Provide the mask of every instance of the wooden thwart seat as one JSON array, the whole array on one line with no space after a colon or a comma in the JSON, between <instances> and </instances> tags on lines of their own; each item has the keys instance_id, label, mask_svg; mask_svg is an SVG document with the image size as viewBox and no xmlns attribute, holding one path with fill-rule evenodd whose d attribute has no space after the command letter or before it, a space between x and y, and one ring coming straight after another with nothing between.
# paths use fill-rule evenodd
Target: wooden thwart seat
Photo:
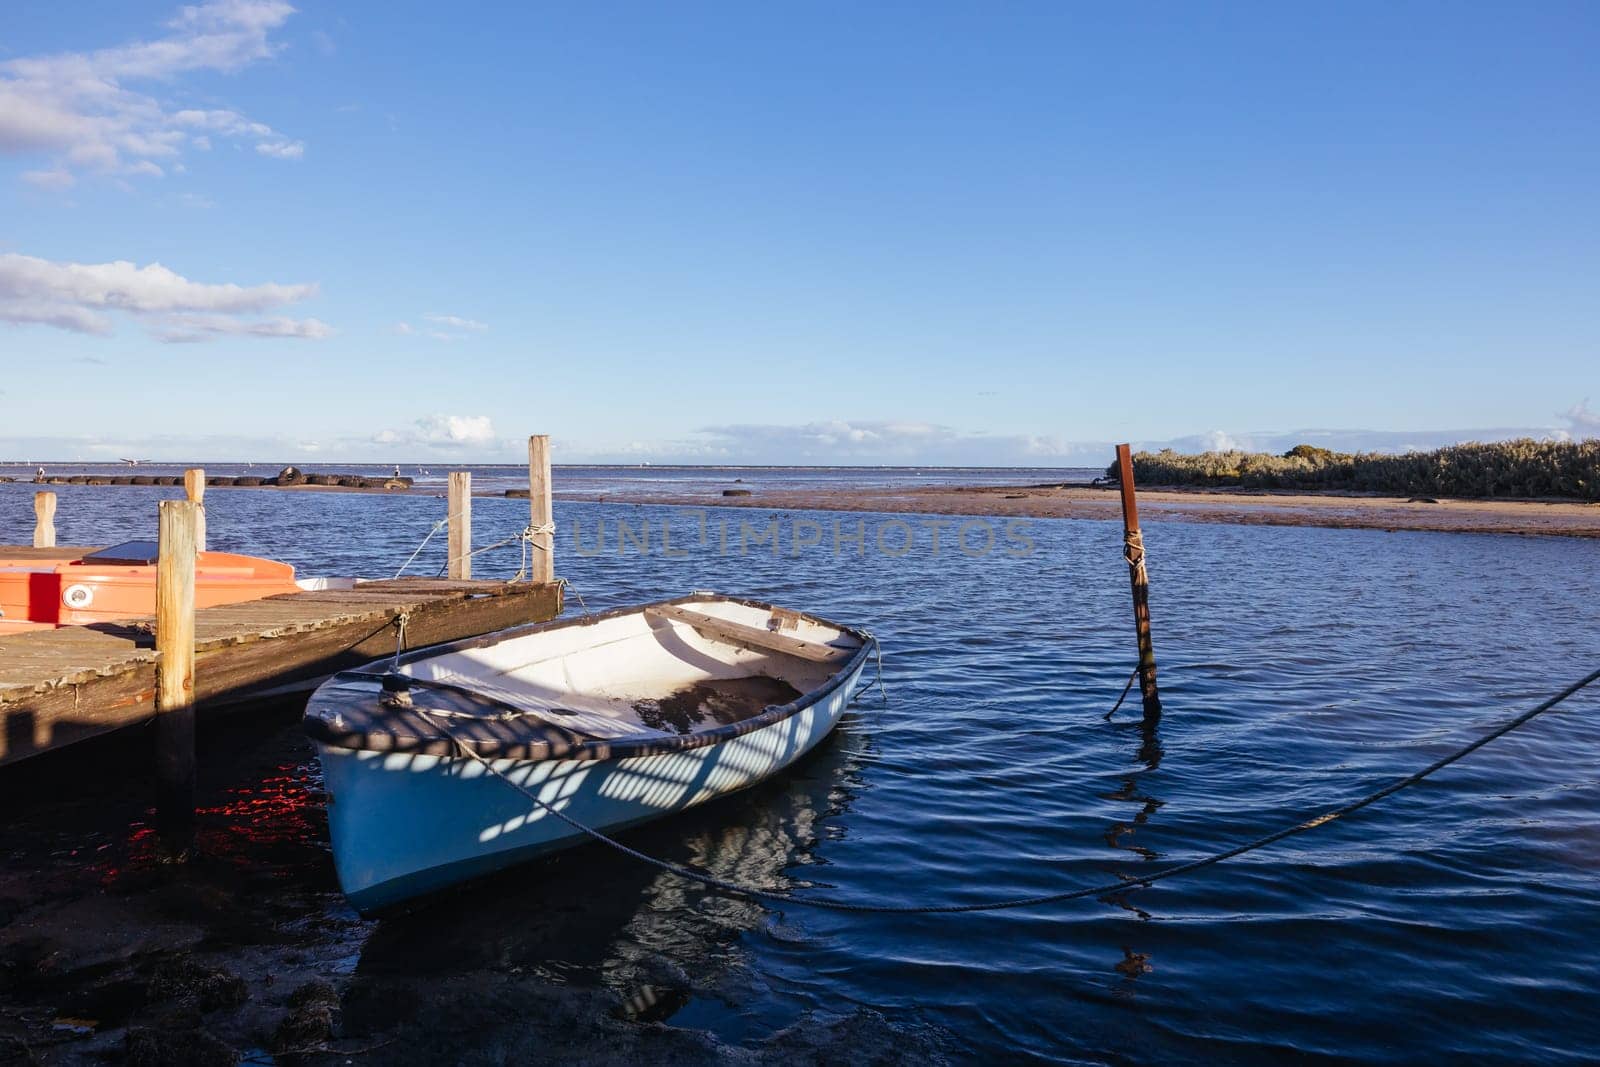
<instances>
[{"instance_id":1,"label":"wooden thwart seat","mask_svg":"<svg viewBox=\"0 0 1600 1067\"><path fill-rule=\"evenodd\" d=\"M646 617L685 623L709 638L793 656L815 662L831 662L852 654L856 649L836 647L716 617L677 605L657 605L645 609Z\"/></svg>"}]
</instances>

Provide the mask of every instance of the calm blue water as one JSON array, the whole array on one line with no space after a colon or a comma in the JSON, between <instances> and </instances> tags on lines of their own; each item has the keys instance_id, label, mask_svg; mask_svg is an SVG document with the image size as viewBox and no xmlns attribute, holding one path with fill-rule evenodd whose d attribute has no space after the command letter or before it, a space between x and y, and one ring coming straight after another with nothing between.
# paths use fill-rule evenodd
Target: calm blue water
<instances>
[{"instance_id":1,"label":"calm blue water","mask_svg":"<svg viewBox=\"0 0 1600 1067\"><path fill-rule=\"evenodd\" d=\"M1429 762L1600 664L1600 544L1577 540L1163 523L1146 527L1165 718L1146 725L1132 706L1103 722L1132 665L1132 629L1119 526L1087 521L1028 521L1031 555L981 554L930 553L926 517L910 517L914 548L901 556L875 550L888 516L779 515L781 547L738 551L738 523L766 524L766 512L710 510L702 546L698 511L558 502L558 568L592 609L712 588L776 601L874 629L883 640L888 703L864 696L833 742L782 781L629 837L635 846L750 882L879 903L961 901L1068 889L1195 858L1346 801ZM1600 1024L1600 692L1589 693L1375 809L1236 861L1123 897L983 916L861 917L735 902L587 849L515 872L409 917L375 924L350 968L375 983L395 977L678 987L670 1025L710 1029L729 1042L754 1042L812 1012L871 1006L898 1024L947 1032L956 1058L1108 1062L1301 1058L1592 1062ZM391 574L443 510L435 498L217 491L207 499L212 546L288 558L308 574ZM157 489L59 489L61 542L102 542L151 533ZM473 506L479 544L512 534L526 522L525 501L484 499ZM31 526L31 486L0 486L0 541L23 540ZM617 552L619 521L651 523L651 555ZM823 544L791 554L795 519L820 520ZM834 519L846 534L865 521L866 551L832 549ZM479 576L511 574L513 554L480 558ZM308 878L337 910L321 852ZM418 561L428 574L443 560L438 539ZM672 523L674 559L660 554L661 523ZM604 553L579 556L573 533L591 550L605 522Z\"/></svg>"}]
</instances>

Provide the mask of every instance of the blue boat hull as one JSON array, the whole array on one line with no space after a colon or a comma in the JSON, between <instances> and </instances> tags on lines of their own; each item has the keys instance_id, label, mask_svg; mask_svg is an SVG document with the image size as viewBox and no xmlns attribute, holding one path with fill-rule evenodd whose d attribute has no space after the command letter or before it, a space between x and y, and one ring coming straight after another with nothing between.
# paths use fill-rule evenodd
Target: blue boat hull
<instances>
[{"instance_id":1,"label":"blue boat hull","mask_svg":"<svg viewBox=\"0 0 1600 1067\"><path fill-rule=\"evenodd\" d=\"M590 839L542 809L470 758L361 750L318 743L329 800L330 837L339 880L348 899L362 913L380 910ZM712 746L611 760L491 760L494 769L570 817L599 831L612 832L665 816L758 783L792 764L832 732L859 684L867 657L858 655L826 693L791 716Z\"/></svg>"}]
</instances>

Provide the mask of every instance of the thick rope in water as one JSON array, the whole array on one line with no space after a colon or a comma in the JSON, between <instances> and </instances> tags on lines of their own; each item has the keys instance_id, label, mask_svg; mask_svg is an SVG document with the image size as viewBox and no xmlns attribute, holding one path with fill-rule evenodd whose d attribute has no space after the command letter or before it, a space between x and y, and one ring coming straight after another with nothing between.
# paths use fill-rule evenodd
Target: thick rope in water
<instances>
[{"instance_id":1,"label":"thick rope in water","mask_svg":"<svg viewBox=\"0 0 1600 1067\"><path fill-rule=\"evenodd\" d=\"M1112 708L1105 714L1104 719L1108 722L1122 706L1130 692L1139 672L1139 668L1136 664L1125 686Z\"/></svg>"},{"instance_id":2,"label":"thick rope in water","mask_svg":"<svg viewBox=\"0 0 1600 1067\"><path fill-rule=\"evenodd\" d=\"M963 904L921 905L883 905L855 904L745 886L646 855L565 814L498 770L487 760L462 743L450 729L419 706L414 709L442 729L460 751L548 813L591 838L648 865L730 895L765 902L813 907L842 912L885 914L941 914L1005 910L1109 895L1141 888L1223 862L1331 823L1419 782L1548 711L1600 679L1598 669L1548 699L1426 767L1357 800L1227 850L1146 875L1063 892Z\"/></svg>"}]
</instances>

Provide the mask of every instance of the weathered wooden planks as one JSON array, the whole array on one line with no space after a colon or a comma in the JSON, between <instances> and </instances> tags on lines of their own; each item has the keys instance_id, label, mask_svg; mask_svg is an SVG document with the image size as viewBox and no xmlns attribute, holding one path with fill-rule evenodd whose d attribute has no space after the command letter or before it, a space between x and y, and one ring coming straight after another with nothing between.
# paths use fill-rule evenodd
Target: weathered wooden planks
<instances>
[{"instance_id":1,"label":"weathered wooden planks","mask_svg":"<svg viewBox=\"0 0 1600 1067\"><path fill-rule=\"evenodd\" d=\"M363 583L353 590L319 590L200 610L195 615L195 698L202 707L238 702L264 690L304 683L394 653L402 614L407 648L459 639L560 615L563 601L559 585L413 578ZM120 625L33 631L0 638L0 765L149 718L153 709L158 658L153 648L154 620L134 620Z\"/></svg>"}]
</instances>

